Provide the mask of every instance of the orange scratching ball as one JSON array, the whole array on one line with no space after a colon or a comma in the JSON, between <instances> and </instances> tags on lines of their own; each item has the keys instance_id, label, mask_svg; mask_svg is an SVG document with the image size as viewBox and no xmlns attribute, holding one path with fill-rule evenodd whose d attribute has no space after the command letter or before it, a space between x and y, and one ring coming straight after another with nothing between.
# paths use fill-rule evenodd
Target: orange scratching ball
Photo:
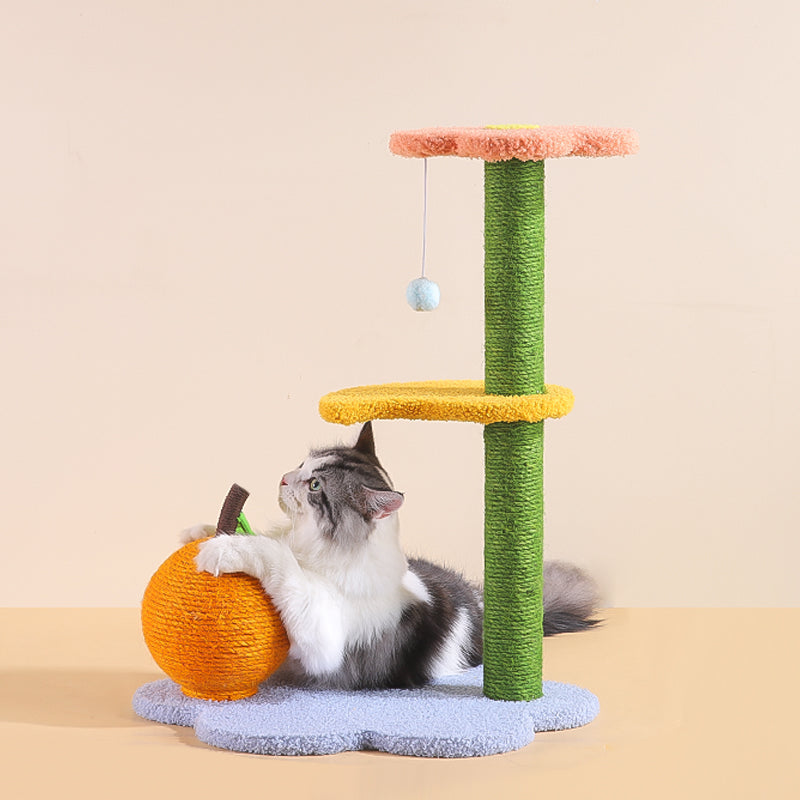
<instances>
[{"instance_id":1,"label":"orange scratching ball","mask_svg":"<svg viewBox=\"0 0 800 800\"><path fill-rule=\"evenodd\" d=\"M145 591L142 604L142 622L144 639L156 663L188 696L217 701L241 699L255 694L259 686L284 662L289 650L289 642L278 613L257 579L242 573L214 575L198 571L194 561L200 542L194 541L182 547L165 561L152 577ZM245 532L250 529L240 512L248 492L234 484L225 502L216 535L234 534L241 518Z\"/></svg>"}]
</instances>

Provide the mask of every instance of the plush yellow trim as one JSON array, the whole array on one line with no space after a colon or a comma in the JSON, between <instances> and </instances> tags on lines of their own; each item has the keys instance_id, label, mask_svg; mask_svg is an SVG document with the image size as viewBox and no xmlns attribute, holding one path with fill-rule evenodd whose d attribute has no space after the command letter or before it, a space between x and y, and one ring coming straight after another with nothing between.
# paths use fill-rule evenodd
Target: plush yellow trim
<instances>
[{"instance_id":1,"label":"plush yellow trim","mask_svg":"<svg viewBox=\"0 0 800 800\"><path fill-rule=\"evenodd\" d=\"M536 422L544 419L565 416L573 407L575 397L569 388L547 384L545 394L520 396L485 395L483 381L460 380L456 381L433 381L409 383L396 383L348 388L325 395L319 402L320 415L327 421L346 425L376 419L409 419L466 421L484 424L521 421Z\"/></svg>"}]
</instances>

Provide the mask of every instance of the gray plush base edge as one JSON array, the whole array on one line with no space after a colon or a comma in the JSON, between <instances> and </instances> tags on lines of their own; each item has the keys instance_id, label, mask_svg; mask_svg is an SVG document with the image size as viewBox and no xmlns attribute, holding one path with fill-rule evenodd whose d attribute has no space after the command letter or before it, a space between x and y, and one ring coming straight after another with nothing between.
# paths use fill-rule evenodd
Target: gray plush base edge
<instances>
[{"instance_id":1,"label":"gray plush base edge","mask_svg":"<svg viewBox=\"0 0 800 800\"><path fill-rule=\"evenodd\" d=\"M599 714L599 701L592 693L575 685L545 681L542 698L528 702L493 701L482 695L482 667L478 667L419 689L364 691L353 692L313 689L265 683L254 697L232 702L205 701L187 697L173 681L166 679L142 685L133 696L133 710L143 718L167 724L194 727L197 738L210 745L241 752L276 755L319 755L361 750L376 750L401 755L456 758L491 755L519 749L533 742L535 732L561 730L586 725Z\"/></svg>"}]
</instances>

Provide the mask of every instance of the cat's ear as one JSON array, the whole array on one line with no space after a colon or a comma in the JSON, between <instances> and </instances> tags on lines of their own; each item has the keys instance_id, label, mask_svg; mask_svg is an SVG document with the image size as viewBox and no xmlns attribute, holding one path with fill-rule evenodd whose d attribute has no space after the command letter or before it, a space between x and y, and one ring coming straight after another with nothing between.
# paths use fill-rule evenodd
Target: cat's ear
<instances>
[{"instance_id":1,"label":"cat's ear","mask_svg":"<svg viewBox=\"0 0 800 800\"><path fill-rule=\"evenodd\" d=\"M364 515L374 520L383 519L398 510L402 505L405 497L402 493L390 490L376 490L366 487L362 487L362 500L364 508Z\"/></svg>"},{"instance_id":2,"label":"cat's ear","mask_svg":"<svg viewBox=\"0 0 800 800\"><path fill-rule=\"evenodd\" d=\"M368 456L376 457L372 426L372 422L368 421L363 426L361 430L357 441L353 449L358 452Z\"/></svg>"}]
</instances>

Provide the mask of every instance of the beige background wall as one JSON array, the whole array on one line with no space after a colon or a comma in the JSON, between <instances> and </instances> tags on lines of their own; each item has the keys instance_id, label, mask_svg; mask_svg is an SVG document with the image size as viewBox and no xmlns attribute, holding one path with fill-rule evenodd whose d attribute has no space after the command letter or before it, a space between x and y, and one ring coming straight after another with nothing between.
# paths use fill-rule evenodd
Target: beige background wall
<instances>
[{"instance_id":1,"label":"beige background wall","mask_svg":"<svg viewBox=\"0 0 800 800\"><path fill-rule=\"evenodd\" d=\"M414 314L404 303L404 285L419 272L421 164L388 154L390 131L439 124L533 123L632 126L641 133L641 154L629 159L548 162L547 378L576 390L575 412L547 427L547 553L578 561L598 574L609 605L797 605L800 598L797 494L799 278L797 238L797 13L789 2L531 2L180 2L32 2L0 6L0 340L3 549L0 605L133 606L184 525L213 520L231 481L250 487L249 516L256 524L275 517L277 479L301 460L307 446L354 435L317 418L317 398L332 389L359 383L482 375L482 171L479 162L439 159L430 168L429 273L443 288L442 307L431 315ZM375 426L383 461L407 497L402 529L408 549L481 573L482 430L468 425L384 422Z\"/></svg>"}]
</instances>

